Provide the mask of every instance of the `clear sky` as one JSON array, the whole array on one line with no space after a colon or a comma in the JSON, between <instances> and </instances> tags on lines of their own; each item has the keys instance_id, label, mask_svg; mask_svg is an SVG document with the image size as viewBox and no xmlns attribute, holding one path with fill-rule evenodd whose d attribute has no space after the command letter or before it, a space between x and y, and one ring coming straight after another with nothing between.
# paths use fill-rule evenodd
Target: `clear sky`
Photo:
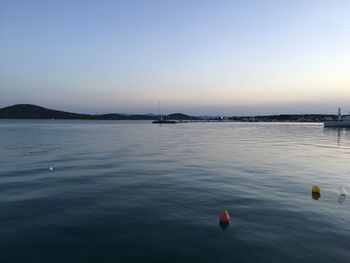
<instances>
[{"instance_id":1,"label":"clear sky","mask_svg":"<svg viewBox=\"0 0 350 263\"><path fill-rule=\"evenodd\" d=\"M279 113L336 112L338 106L342 106L346 111L350 111L350 1L331 0L253 1L190 0L126 1L101 1L0 0L0 107L20 103L30 103L58 109L90 113L113 112L143 113L156 112L160 100L163 113L182 112L193 114L217 114L230 115Z\"/></svg>"}]
</instances>

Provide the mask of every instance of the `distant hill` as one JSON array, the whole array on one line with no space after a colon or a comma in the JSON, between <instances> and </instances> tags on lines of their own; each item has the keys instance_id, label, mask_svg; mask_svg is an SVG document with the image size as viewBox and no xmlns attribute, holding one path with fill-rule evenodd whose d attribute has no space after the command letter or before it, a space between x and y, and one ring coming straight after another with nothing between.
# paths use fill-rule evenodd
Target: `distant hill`
<instances>
[{"instance_id":1,"label":"distant hill","mask_svg":"<svg viewBox=\"0 0 350 263\"><path fill-rule=\"evenodd\" d=\"M186 115L181 113L175 113L173 114L167 115L166 118L170 120L199 120L201 119L193 116Z\"/></svg>"},{"instance_id":2,"label":"distant hill","mask_svg":"<svg viewBox=\"0 0 350 263\"><path fill-rule=\"evenodd\" d=\"M127 115L111 113L112 114L101 114L99 115L81 114L48 109L40 106L28 104L18 104L13 106L5 107L0 109L0 119L70 119L93 120L155 120L160 117L156 115L144 115L140 114L134 115ZM171 115L165 116L169 119L178 120L194 120L198 118L187 115L181 113L169 114Z\"/></svg>"},{"instance_id":3,"label":"distant hill","mask_svg":"<svg viewBox=\"0 0 350 263\"><path fill-rule=\"evenodd\" d=\"M53 110L38 106L29 104L20 104L0 109L0 118L5 119L3 118L12 119L53 119L51 118L58 119L90 119L92 115L83 114L79 114L54 110Z\"/></svg>"},{"instance_id":4,"label":"distant hill","mask_svg":"<svg viewBox=\"0 0 350 263\"><path fill-rule=\"evenodd\" d=\"M48 109L40 106L28 104L18 104L8 107L0 108L0 119L69 119L92 120L155 120L159 119L159 115L141 114L136 114L132 115L128 114L118 114L114 113L94 115L86 114L81 114L56 110ZM164 119L181 121L184 120L192 121L196 120L217 121L222 121L255 122L321 122L325 120L337 119L337 115L327 114L286 114L262 116L239 116L225 117L222 119L216 116L210 117L208 116L204 117L196 117L179 113L175 113L163 116Z\"/></svg>"}]
</instances>

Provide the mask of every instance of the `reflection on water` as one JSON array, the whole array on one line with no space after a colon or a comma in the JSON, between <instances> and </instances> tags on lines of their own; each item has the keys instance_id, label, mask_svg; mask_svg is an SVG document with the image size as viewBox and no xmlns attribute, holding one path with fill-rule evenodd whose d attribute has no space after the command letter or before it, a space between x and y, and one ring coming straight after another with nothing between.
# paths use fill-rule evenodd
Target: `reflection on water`
<instances>
[{"instance_id":1,"label":"reflection on water","mask_svg":"<svg viewBox=\"0 0 350 263\"><path fill-rule=\"evenodd\" d=\"M148 122L116 121L8 121L2 120L0 127L0 262L244 262L350 262L350 202L345 202L345 196L339 196L335 189L340 185L350 187L350 133L348 129L324 129L322 124L278 123L187 123L168 126L153 125ZM232 225L218 226L218 212L223 206L230 211ZM320 185L323 195L310 195L310 187L314 184Z\"/></svg>"},{"instance_id":2,"label":"reflection on water","mask_svg":"<svg viewBox=\"0 0 350 263\"><path fill-rule=\"evenodd\" d=\"M343 203L345 201L346 195L346 191L344 187L342 186L340 186L338 190L339 192L338 202L341 203Z\"/></svg>"},{"instance_id":3,"label":"reflection on water","mask_svg":"<svg viewBox=\"0 0 350 263\"><path fill-rule=\"evenodd\" d=\"M350 137L350 128L346 128L332 127L326 127L328 128L324 128L324 133L330 135L334 134L335 135L337 136L337 145L341 145L341 140L345 140L349 141Z\"/></svg>"},{"instance_id":4,"label":"reflection on water","mask_svg":"<svg viewBox=\"0 0 350 263\"><path fill-rule=\"evenodd\" d=\"M312 192L312 198L315 200L319 200L321 196L321 194L319 193Z\"/></svg>"},{"instance_id":5,"label":"reflection on water","mask_svg":"<svg viewBox=\"0 0 350 263\"><path fill-rule=\"evenodd\" d=\"M229 227L229 222L221 222L220 220L219 224L220 228L224 231Z\"/></svg>"},{"instance_id":6,"label":"reflection on water","mask_svg":"<svg viewBox=\"0 0 350 263\"><path fill-rule=\"evenodd\" d=\"M341 195L343 194L339 195L338 200L339 203L343 203L345 201L346 197L346 195Z\"/></svg>"}]
</instances>

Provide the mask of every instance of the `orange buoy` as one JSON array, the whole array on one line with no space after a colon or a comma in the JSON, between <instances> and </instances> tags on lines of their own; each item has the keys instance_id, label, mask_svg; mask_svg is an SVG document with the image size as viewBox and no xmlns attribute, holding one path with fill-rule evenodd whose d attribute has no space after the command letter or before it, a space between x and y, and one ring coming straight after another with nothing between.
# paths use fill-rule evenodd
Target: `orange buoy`
<instances>
[{"instance_id":1,"label":"orange buoy","mask_svg":"<svg viewBox=\"0 0 350 263\"><path fill-rule=\"evenodd\" d=\"M230 217L228 212L225 208L224 210L221 211L223 212L221 212L219 217L220 223L224 223L225 224L229 223L229 221Z\"/></svg>"}]
</instances>

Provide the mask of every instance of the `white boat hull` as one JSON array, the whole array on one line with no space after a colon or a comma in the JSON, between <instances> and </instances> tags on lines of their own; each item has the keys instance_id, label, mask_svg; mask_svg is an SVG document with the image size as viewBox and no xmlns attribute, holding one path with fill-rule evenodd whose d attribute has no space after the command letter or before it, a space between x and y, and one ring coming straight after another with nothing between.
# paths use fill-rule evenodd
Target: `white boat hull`
<instances>
[{"instance_id":1,"label":"white boat hull","mask_svg":"<svg viewBox=\"0 0 350 263\"><path fill-rule=\"evenodd\" d=\"M324 121L324 127L350 127L350 120L342 120L340 121Z\"/></svg>"}]
</instances>

